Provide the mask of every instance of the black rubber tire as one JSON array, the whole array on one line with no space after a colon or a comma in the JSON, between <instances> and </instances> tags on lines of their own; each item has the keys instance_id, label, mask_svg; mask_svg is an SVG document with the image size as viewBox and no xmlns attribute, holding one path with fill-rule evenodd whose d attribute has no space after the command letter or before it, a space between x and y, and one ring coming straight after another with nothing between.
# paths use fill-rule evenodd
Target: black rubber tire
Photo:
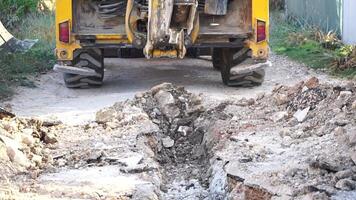
<instances>
[{"instance_id":1,"label":"black rubber tire","mask_svg":"<svg viewBox=\"0 0 356 200\"><path fill-rule=\"evenodd\" d=\"M74 53L74 58L71 65L75 66L80 64L81 67L85 67L93 69L98 73L98 76L86 76L74 74L66 73L63 74L64 81L67 88L82 88L99 87L102 85L104 76L104 70L103 55L102 50L98 49L88 49L84 50L79 50ZM85 65L82 64L84 63Z\"/></svg>"},{"instance_id":2,"label":"black rubber tire","mask_svg":"<svg viewBox=\"0 0 356 200\"><path fill-rule=\"evenodd\" d=\"M219 57L219 62L221 62L220 68L222 80L225 85L232 87L252 87L261 85L264 81L265 73L264 69L261 69L244 74L240 76L235 76L234 75L233 80L230 72L232 67L233 67L243 62L247 57L242 56L238 58L233 58L235 53L239 50L236 49L224 48L220 49L219 50L219 54L217 54Z\"/></svg>"},{"instance_id":3,"label":"black rubber tire","mask_svg":"<svg viewBox=\"0 0 356 200\"><path fill-rule=\"evenodd\" d=\"M224 64L222 60L222 48L213 48L212 54L212 58L213 68L217 70L220 70L222 65Z\"/></svg>"}]
</instances>

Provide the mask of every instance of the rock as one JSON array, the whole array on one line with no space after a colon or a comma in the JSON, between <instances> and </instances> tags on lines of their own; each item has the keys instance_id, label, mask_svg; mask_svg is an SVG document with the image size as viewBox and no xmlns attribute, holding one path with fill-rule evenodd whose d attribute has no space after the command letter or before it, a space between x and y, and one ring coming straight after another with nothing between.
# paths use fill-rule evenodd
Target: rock
<instances>
[{"instance_id":1,"label":"rock","mask_svg":"<svg viewBox=\"0 0 356 200\"><path fill-rule=\"evenodd\" d=\"M173 140L169 137L165 137L163 138L162 139L162 145L166 148L170 148L174 146L175 141Z\"/></svg>"},{"instance_id":2,"label":"rock","mask_svg":"<svg viewBox=\"0 0 356 200\"><path fill-rule=\"evenodd\" d=\"M53 144L58 142L57 138L56 137L53 133L46 133L44 138L44 142L47 144Z\"/></svg>"},{"instance_id":3,"label":"rock","mask_svg":"<svg viewBox=\"0 0 356 200\"><path fill-rule=\"evenodd\" d=\"M150 90L154 96L157 92L158 92L162 90L166 90L166 91L174 87L173 86L171 83L163 83L158 85L157 85L151 88L151 90Z\"/></svg>"},{"instance_id":4,"label":"rock","mask_svg":"<svg viewBox=\"0 0 356 200\"><path fill-rule=\"evenodd\" d=\"M279 111L281 112L277 112L273 114L271 118L273 122L278 122L282 120L283 119L288 116L288 112L284 111Z\"/></svg>"},{"instance_id":5,"label":"rock","mask_svg":"<svg viewBox=\"0 0 356 200\"><path fill-rule=\"evenodd\" d=\"M337 127L334 129L334 133L338 142L340 145L344 145L349 143L349 137L347 136L346 131L343 127Z\"/></svg>"},{"instance_id":6,"label":"rock","mask_svg":"<svg viewBox=\"0 0 356 200\"><path fill-rule=\"evenodd\" d=\"M302 110L299 109L298 111L294 113L293 117L295 117L296 118L298 122L304 122L310 109L310 107L308 107Z\"/></svg>"},{"instance_id":7,"label":"rock","mask_svg":"<svg viewBox=\"0 0 356 200\"><path fill-rule=\"evenodd\" d=\"M128 153L128 154L123 157L125 158L118 159L118 162L129 168L133 168L131 169L137 168L137 167L141 162L143 159L143 155L139 153Z\"/></svg>"},{"instance_id":8,"label":"rock","mask_svg":"<svg viewBox=\"0 0 356 200\"><path fill-rule=\"evenodd\" d=\"M306 81L304 85L309 89L316 88L320 85L319 80L318 78L314 77L310 78L310 79Z\"/></svg>"},{"instance_id":9,"label":"rock","mask_svg":"<svg viewBox=\"0 0 356 200\"><path fill-rule=\"evenodd\" d=\"M21 136L21 139L22 143L30 147L34 145L35 144L35 140L32 135L27 133L23 133Z\"/></svg>"},{"instance_id":10,"label":"rock","mask_svg":"<svg viewBox=\"0 0 356 200\"><path fill-rule=\"evenodd\" d=\"M350 191L355 189L356 183L355 181L348 179L341 179L343 180L339 180L336 184L335 187L341 190L343 190Z\"/></svg>"},{"instance_id":11,"label":"rock","mask_svg":"<svg viewBox=\"0 0 356 200\"><path fill-rule=\"evenodd\" d=\"M163 107L169 104L174 104L175 102L173 95L169 92L165 91L159 91L154 97L157 101L160 107Z\"/></svg>"},{"instance_id":12,"label":"rock","mask_svg":"<svg viewBox=\"0 0 356 200\"><path fill-rule=\"evenodd\" d=\"M115 109L109 108L105 108L101 110L96 113L96 122L101 123L106 123L110 121L112 121L112 120L117 118L118 114Z\"/></svg>"},{"instance_id":13,"label":"rock","mask_svg":"<svg viewBox=\"0 0 356 200\"><path fill-rule=\"evenodd\" d=\"M305 198L302 199L304 200L329 200L330 198L326 193L322 192L313 192L315 193L311 193L307 194Z\"/></svg>"},{"instance_id":14,"label":"rock","mask_svg":"<svg viewBox=\"0 0 356 200\"><path fill-rule=\"evenodd\" d=\"M0 160L4 161L8 161L10 160L7 154L7 149L5 144L1 141L0 142Z\"/></svg>"},{"instance_id":15,"label":"rock","mask_svg":"<svg viewBox=\"0 0 356 200\"><path fill-rule=\"evenodd\" d=\"M352 161L356 164L356 150L354 150L350 152L350 156Z\"/></svg>"},{"instance_id":16,"label":"rock","mask_svg":"<svg viewBox=\"0 0 356 200\"><path fill-rule=\"evenodd\" d=\"M356 110L356 99L352 104L352 106L351 106L353 110Z\"/></svg>"},{"instance_id":17,"label":"rock","mask_svg":"<svg viewBox=\"0 0 356 200\"><path fill-rule=\"evenodd\" d=\"M352 92L350 91L340 91L339 97L337 98L344 98L348 97L352 95Z\"/></svg>"},{"instance_id":18,"label":"rock","mask_svg":"<svg viewBox=\"0 0 356 200\"><path fill-rule=\"evenodd\" d=\"M349 134L348 132L348 139L350 140L348 140L350 145L353 146L355 146L356 144L356 128L352 128L350 132Z\"/></svg>"},{"instance_id":19,"label":"rock","mask_svg":"<svg viewBox=\"0 0 356 200\"><path fill-rule=\"evenodd\" d=\"M180 126L177 131L177 132L182 134L183 136L187 136L189 134L193 131L191 127L185 126Z\"/></svg>"},{"instance_id":20,"label":"rock","mask_svg":"<svg viewBox=\"0 0 356 200\"><path fill-rule=\"evenodd\" d=\"M347 178L351 177L354 173L351 169L347 169L347 170L340 171L338 172L334 175L338 180Z\"/></svg>"},{"instance_id":21,"label":"rock","mask_svg":"<svg viewBox=\"0 0 356 200\"><path fill-rule=\"evenodd\" d=\"M274 98L275 100L277 105L282 105L288 103L289 99L287 95L285 94L277 94L273 96L275 97Z\"/></svg>"},{"instance_id":22,"label":"rock","mask_svg":"<svg viewBox=\"0 0 356 200\"><path fill-rule=\"evenodd\" d=\"M165 116L171 119L175 118L176 117L180 114L180 110L179 109L175 104L175 100L173 96L170 92L164 91L158 91L154 97L158 103L160 109Z\"/></svg>"},{"instance_id":23,"label":"rock","mask_svg":"<svg viewBox=\"0 0 356 200\"><path fill-rule=\"evenodd\" d=\"M36 163L37 167L38 166L42 164L42 157L38 155L34 154L33 155L31 161L35 163Z\"/></svg>"},{"instance_id":24,"label":"rock","mask_svg":"<svg viewBox=\"0 0 356 200\"><path fill-rule=\"evenodd\" d=\"M31 164L27 157L26 158L25 154L15 147L10 145L8 146L7 147L7 154L10 159L12 162L24 167L28 168Z\"/></svg>"}]
</instances>

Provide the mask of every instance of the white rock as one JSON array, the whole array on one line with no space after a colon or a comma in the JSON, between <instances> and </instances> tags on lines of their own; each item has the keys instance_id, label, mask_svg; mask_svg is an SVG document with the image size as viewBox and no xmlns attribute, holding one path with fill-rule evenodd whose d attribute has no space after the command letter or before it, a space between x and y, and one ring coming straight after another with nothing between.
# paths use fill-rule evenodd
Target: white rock
<instances>
[{"instance_id":1,"label":"white rock","mask_svg":"<svg viewBox=\"0 0 356 200\"><path fill-rule=\"evenodd\" d=\"M21 139L22 143L27 144L25 145L32 147L35 142L35 140L31 134L27 134L23 133L22 135L21 133Z\"/></svg>"},{"instance_id":2,"label":"white rock","mask_svg":"<svg viewBox=\"0 0 356 200\"><path fill-rule=\"evenodd\" d=\"M111 121L116 118L118 114L115 109L111 108L105 108L101 110L96 113L96 121L99 123L105 123Z\"/></svg>"},{"instance_id":3,"label":"white rock","mask_svg":"<svg viewBox=\"0 0 356 200\"><path fill-rule=\"evenodd\" d=\"M165 137L163 138L162 139L162 143L165 148L170 148L174 146L174 140L173 140L169 137Z\"/></svg>"},{"instance_id":4,"label":"white rock","mask_svg":"<svg viewBox=\"0 0 356 200\"><path fill-rule=\"evenodd\" d=\"M281 120L287 116L288 116L288 112L284 111L279 111L281 112L277 112L273 114L271 118L273 120L271 121L277 122Z\"/></svg>"},{"instance_id":5,"label":"white rock","mask_svg":"<svg viewBox=\"0 0 356 200\"><path fill-rule=\"evenodd\" d=\"M7 149L5 144L1 141L0 142L0 160L9 161L9 158L7 154Z\"/></svg>"},{"instance_id":6,"label":"white rock","mask_svg":"<svg viewBox=\"0 0 356 200\"><path fill-rule=\"evenodd\" d=\"M169 104L173 104L175 103L173 95L169 92L165 91L160 91L154 96L158 103L160 107L163 107Z\"/></svg>"},{"instance_id":7,"label":"white rock","mask_svg":"<svg viewBox=\"0 0 356 200\"><path fill-rule=\"evenodd\" d=\"M121 163L125 165L129 168L133 168L137 167L138 164L142 161L143 157L143 155L138 153L130 153L126 155L125 154L124 158L117 160Z\"/></svg>"},{"instance_id":8,"label":"white rock","mask_svg":"<svg viewBox=\"0 0 356 200\"><path fill-rule=\"evenodd\" d=\"M31 160L35 163L37 164L35 165L40 165L42 162L42 157L38 155L34 154L33 155Z\"/></svg>"},{"instance_id":9,"label":"white rock","mask_svg":"<svg viewBox=\"0 0 356 200\"><path fill-rule=\"evenodd\" d=\"M7 152L8 156L12 162L24 167L28 168L31 164L29 160L25 155L25 154L15 147L10 145L8 146L7 147Z\"/></svg>"},{"instance_id":10,"label":"white rock","mask_svg":"<svg viewBox=\"0 0 356 200\"><path fill-rule=\"evenodd\" d=\"M294 112L293 118L294 117L296 118L298 122L303 122L305 120L310 109L310 107L308 107L302 110L298 110L295 114Z\"/></svg>"}]
</instances>

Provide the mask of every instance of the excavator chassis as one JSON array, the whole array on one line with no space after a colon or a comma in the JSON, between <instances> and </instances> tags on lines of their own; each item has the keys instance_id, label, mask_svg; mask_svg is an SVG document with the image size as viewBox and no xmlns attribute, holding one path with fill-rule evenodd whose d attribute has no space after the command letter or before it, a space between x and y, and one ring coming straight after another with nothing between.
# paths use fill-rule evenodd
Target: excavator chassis
<instances>
[{"instance_id":1,"label":"excavator chassis","mask_svg":"<svg viewBox=\"0 0 356 200\"><path fill-rule=\"evenodd\" d=\"M104 69L103 58L108 57L122 57L127 58L144 56L149 59L166 57L176 59L183 59L188 54L196 55L204 49L205 54L211 55L214 67L220 70L224 84L231 86L259 85L263 82L264 74L264 68L270 65L268 61L269 13L268 0L56 0L56 37L57 43L56 53L58 62L54 69L64 74L66 86L73 88L80 87L97 86L101 85L104 75Z\"/></svg>"}]
</instances>

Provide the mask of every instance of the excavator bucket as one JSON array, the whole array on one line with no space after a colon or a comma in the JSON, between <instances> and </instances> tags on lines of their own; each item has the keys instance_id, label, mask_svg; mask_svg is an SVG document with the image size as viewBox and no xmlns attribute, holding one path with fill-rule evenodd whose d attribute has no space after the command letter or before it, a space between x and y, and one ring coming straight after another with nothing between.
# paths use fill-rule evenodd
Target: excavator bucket
<instances>
[{"instance_id":1,"label":"excavator bucket","mask_svg":"<svg viewBox=\"0 0 356 200\"><path fill-rule=\"evenodd\" d=\"M20 40L16 39L13 35L9 33L0 20L0 51L4 50L8 52L14 53L15 52L19 52L23 53L26 52L30 49L31 49L33 45L37 43L38 40L28 40L30 39Z\"/></svg>"}]
</instances>

